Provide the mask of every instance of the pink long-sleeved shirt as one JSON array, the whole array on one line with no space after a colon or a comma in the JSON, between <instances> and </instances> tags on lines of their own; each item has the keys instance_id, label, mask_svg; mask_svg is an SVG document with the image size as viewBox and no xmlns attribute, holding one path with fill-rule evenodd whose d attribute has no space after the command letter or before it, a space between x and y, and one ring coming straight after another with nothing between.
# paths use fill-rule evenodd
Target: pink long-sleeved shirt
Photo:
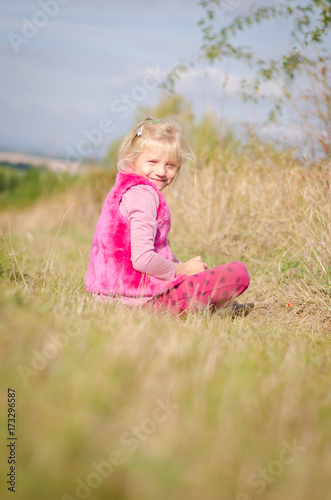
<instances>
[{"instance_id":1,"label":"pink long-sleeved shirt","mask_svg":"<svg viewBox=\"0 0 331 500\"><path fill-rule=\"evenodd\" d=\"M175 262L179 262L175 257L173 262L166 259L154 251L154 242L157 229L157 221L156 219L159 202L159 198L156 192L151 186L143 185L136 185L127 190L123 196L119 209L122 215L128 218L130 222L131 232L131 259L134 269L140 272L155 276L160 279L169 280L175 278L176 269ZM120 302L126 305L141 305L152 299L147 297L141 297L135 298L122 296L117 298ZM110 297L103 297L107 300Z\"/></svg>"}]
</instances>

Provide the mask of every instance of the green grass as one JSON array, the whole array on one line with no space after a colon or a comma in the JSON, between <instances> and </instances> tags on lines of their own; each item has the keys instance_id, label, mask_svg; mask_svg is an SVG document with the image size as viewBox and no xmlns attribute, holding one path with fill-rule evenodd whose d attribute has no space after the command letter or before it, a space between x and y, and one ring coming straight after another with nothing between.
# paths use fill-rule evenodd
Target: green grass
<instances>
[{"instance_id":1,"label":"green grass","mask_svg":"<svg viewBox=\"0 0 331 500\"><path fill-rule=\"evenodd\" d=\"M35 167L24 169L15 168L9 165L0 165L0 209L11 208L22 208L43 197L47 197L55 193L69 188L78 182L78 176L64 172L60 174L53 172L41 167Z\"/></svg>"},{"instance_id":2,"label":"green grass","mask_svg":"<svg viewBox=\"0 0 331 500\"><path fill-rule=\"evenodd\" d=\"M172 214L171 244L177 256L183 259L202 253L211 265L242 258L251 272L251 286L241 299L256 302L256 308L247 318L231 320L227 315L202 313L178 319L114 305L94 302L84 290L84 280L94 228L105 197L113 181L113 174L97 172L66 191L61 191L13 213L5 210L0 214L1 238L0 278L1 384L1 497L28 500L79 498L126 500L256 500L305 500L330 498L331 436L330 371L331 367L330 272L330 196L323 183L303 184L300 168L290 165L277 171L253 163L234 167L235 175L218 173L216 206L211 206L207 195L211 180L209 166L201 173L194 201L197 209L189 211L169 193L168 198ZM5 476L8 470L6 441L7 435L6 395L8 386L16 389L17 409L17 482L15 495L6 491ZM91 489L76 491L83 483ZM205 222L210 214L211 226Z\"/></svg>"}]
</instances>

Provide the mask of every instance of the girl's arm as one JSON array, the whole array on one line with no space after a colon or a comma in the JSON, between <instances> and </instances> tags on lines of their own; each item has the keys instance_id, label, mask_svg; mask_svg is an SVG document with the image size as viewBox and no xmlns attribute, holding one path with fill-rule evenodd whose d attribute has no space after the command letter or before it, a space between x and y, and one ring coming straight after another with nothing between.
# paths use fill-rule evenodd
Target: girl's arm
<instances>
[{"instance_id":1,"label":"girl's arm","mask_svg":"<svg viewBox=\"0 0 331 500\"><path fill-rule=\"evenodd\" d=\"M155 277L160 279L169 280L174 278L176 274L176 266L175 262L165 259L154 251L154 243L157 227L157 222L156 218L159 201L158 195L152 187L144 185L137 185L130 188L123 196L120 206L121 213L129 218L131 231L131 259L133 267L138 271Z\"/></svg>"}]
</instances>

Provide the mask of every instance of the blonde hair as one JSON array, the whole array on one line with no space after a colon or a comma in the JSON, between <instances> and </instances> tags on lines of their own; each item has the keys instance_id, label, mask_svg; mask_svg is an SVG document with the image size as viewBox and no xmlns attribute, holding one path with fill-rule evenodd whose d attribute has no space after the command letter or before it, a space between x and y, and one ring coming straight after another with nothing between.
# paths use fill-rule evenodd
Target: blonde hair
<instances>
[{"instance_id":1,"label":"blonde hair","mask_svg":"<svg viewBox=\"0 0 331 500\"><path fill-rule=\"evenodd\" d=\"M127 170L130 166L130 164L135 162L142 153L156 142L160 143L167 148L168 156L171 162L177 165L179 171L186 162L195 162L195 156L184 136L181 128L179 124L176 120L171 118L155 119L148 117L137 125L136 125L132 131L124 137L119 149L117 169L120 171Z\"/></svg>"}]
</instances>

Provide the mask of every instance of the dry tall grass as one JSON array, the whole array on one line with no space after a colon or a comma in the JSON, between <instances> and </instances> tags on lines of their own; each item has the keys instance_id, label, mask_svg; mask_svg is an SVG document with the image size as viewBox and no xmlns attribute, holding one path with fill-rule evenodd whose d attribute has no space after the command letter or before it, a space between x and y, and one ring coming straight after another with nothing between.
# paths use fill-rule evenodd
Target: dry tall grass
<instances>
[{"instance_id":1,"label":"dry tall grass","mask_svg":"<svg viewBox=\"0 0 331 500\"><path fill-rule=\"evenodd\" d=\"M306 500L331 498L330 397L330 317L331 237L330 172L323 167L308 171L297 165L275 161L233 159L215 176L212 163L197 173L197 188L188 195L184 206L170 191L167 196L172 214L171 244L176 255L183 260L200 253L212 266L231 260L243 260L251 273L251 287L241 298L258 306L245 320L201 313L181 320L92 301L83 287L93 231L112 178L96 172L88 183L18 212L3 212L0 217L3 255L1 259L1 383L5 408L7 386L17 389L17 481L15 498L22 500L66 499L73 498L143 500L194 499L223 500L277 499ZM0 450L2 498L10 498L4 479L8 470L6 445L7 414L4 408L0 416L3 429ZM213 204L209 201L212 185L215 193Z\"/></svg>"}]
</instances>

